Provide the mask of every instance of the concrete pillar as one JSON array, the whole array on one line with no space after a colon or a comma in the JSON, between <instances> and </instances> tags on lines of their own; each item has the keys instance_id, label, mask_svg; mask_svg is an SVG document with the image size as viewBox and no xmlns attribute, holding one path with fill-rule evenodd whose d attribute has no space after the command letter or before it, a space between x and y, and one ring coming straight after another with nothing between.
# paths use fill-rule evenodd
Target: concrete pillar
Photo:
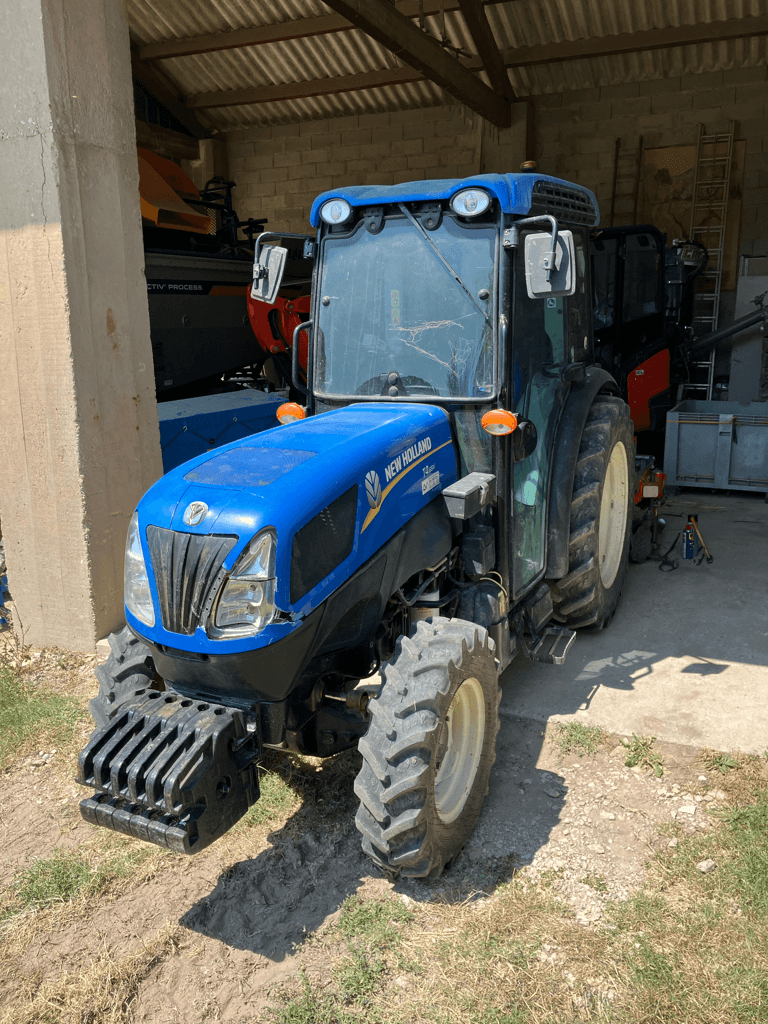
<instances>
[{"instance_id":1,"label":"concrete pillar","mask_svg":"<svg viewBox=\"0 0 768 1024\"><path fill-rule=\"evenodd\" d=\"M0 110L0 452L0 508L9 579L24 640L31 645L86 650L122 620L122 555L129 518L141 494L162 472L139 211L137 162L128 34L124 5L110 0L4 0L0 6L0 62L3 83Z\"/></svg>"}]
</instances>

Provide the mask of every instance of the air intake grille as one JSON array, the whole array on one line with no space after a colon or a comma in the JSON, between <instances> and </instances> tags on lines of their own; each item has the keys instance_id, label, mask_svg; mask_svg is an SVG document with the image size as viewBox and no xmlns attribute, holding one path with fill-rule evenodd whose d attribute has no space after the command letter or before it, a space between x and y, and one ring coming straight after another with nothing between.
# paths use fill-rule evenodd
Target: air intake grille
<instances>
[{"instance_id":1,"label":"air intake grille","mask_svg":"<svg viewBox=\"0 0 768 1024\"><path fill-rule=\"evenodd\" d=\"M357 485L355 485L320 512L295 534L292 547L292 557L290 581L290 601L294 604L327 576L351 553L354 541L357 506Z\"/></svg>"},{"instance_id":2,"label":"air intake grille","mask_svg":"<svg viewBox=\"0 0 768 1024\"><path fill-rule=\"evenodd\" d=\"M534 184L531 210L531 214L545 213L554 215L566 222L591 226L595 224L596 216L594 207L588 196L578 190L540 181Z\"/></svg>"},{"instance_id":3,"label":"air intake grille","mask_svg":"<svg viewBox=\"0 0 768 1024\"><path fill-rule=\"evenodd\" d=\"M188 534L169 530L154 526L147 526L147 540L154 572L161 615L164 627L171 632L191 635L199 623L203 623L224 574L222 567L224 560L237 542L236 537Z\"/></svg>"}]
</instances>

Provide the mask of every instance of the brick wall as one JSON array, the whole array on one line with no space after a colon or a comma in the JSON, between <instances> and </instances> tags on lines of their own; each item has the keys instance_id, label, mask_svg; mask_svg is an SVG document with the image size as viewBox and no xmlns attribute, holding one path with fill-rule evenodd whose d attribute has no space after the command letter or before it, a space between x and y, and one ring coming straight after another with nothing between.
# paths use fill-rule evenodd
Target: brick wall
<instances>
[{"instance_id":1,"label":"brick wall","mask_svg":"<svg viewBox=\"0 0 768 1024\"><path fill-rule=\"evenodd\" d=\"M634 201L629 194L641 135L647 148L697 142L700 122L708 133L727 132L730 119L737 120L736 138L746 142L741 219L740 254L768 256L768 69L764 66L675 78L623 84L535 98L536 154L540 170L580 183L596 192L605 224L610 206L616 137L621 139L620 176L615 223L631 223Z\"/></svg>"},{"instance_id":2,"label":"brick wall","mask_svg":"<svg viewBox=\"0 0 768 1024\"><path fill-rule=\"evenodd\" d=\"M605 224L610 207L615 140L621 138L620 176L615 223L632 221L634 176L640 136L648 148L696 141L700 122L708 132L726 131L730 119L738 121L737 138L746 140L739 254L768 256L768 68L756 67L539 96L515 105L512 128L501 133L459 104L390 113L363 115L233 132L226 135L230 174L238 183L234 198L240 216L269 217L270 227L299 232L309 230L308 215L313 200L319 192L344 184L371 184L430 178L458 177L483 171L515 171L523 159L535 156L542 171L581 183L597 193Z\"/></svg>"},{"instance_id":3,"label":"brick wall","mask_svg":"<svg viewBox=\"0 0 768 1024\"><path fill-rule=\"evenodd\" d=\"M493 128L462 106L457 104L398 112L354 116L227 133L229 172L238 184L233 197L240 217L269 217L269 227L298 232L308 230L310 205L320 192L340 185L391 184L399 181L461 177L484 171L515 170L528 153L531 123L529 105L515 104L512 128L502 131Z\"/></svg>"},{"instance_id":4,"label":"brick wall","mask_svg":"<svg viewBox=\"0 0 768 1024\"><path fill-rule=\"evenodd\" d=\"M227 134L230 173L238 185L234 195L239 216L268 217L270 227L299 232L308 230L310 205L320 192L344 184L391 184L397 181L461 176L477 172L482 127L479 120L461 106L449 106L370 115L361 115L240 131Z\"/></svg>"}]
</instances>

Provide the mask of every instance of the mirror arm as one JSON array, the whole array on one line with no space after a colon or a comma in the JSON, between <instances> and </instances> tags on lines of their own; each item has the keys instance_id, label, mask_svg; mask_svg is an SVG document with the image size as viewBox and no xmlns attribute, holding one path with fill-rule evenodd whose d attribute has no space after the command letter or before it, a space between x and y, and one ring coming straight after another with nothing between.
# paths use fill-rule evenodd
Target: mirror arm
<instances>
[{"instance_id":1,"label":"mirror arm","mask_svg":"<svg viewBox=\"0 0 768 1024\"><path fill-rule=\"evenodd\" d=\"M510 228L505 229L503 239L503 248L517 248L520 243L520 229L523 227L547 224L551 227L551 239L550 252L546 254L541 264L546 273L547 282L551 282L551 275L555 267L557 243L559 230L556 218L551 215L538 215L532 217L524 218L513 222Z\"/></svg>"}]
</instances>

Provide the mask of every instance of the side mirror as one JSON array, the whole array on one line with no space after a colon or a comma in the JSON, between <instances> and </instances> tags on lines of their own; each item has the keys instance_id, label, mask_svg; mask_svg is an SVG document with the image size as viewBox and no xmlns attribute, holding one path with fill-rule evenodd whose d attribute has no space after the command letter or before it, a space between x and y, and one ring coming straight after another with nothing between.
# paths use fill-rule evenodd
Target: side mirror
<instances>
[{"instance_id":1,"label":"side mirror","mask_svg":"<svg viewBox=\"0 0 768 1024\"><path fill-rule=\"evenodd\" d=\"M524 255L527 293L530 298L561 297L573 295L575 291L575 250L572 231L568 230L558 231L554 259L552 261L552 234L545 232L538 232L526 235L524 242Z\"/></svg>"},{"instance_id":2,"label":"side mirror","mask_svg":"<svg viewBox=\"0 0 768 1024\"><path fill-rule=\"evenodd\" d=\"M520 420L517 428L512 435L512 451L513 461L517 463L522 461L533 453L537 445L537 431L534 423L529 420Z\"/></svg>"},{"instance_id":3,"label":"side mirror","mask_svg":"<svg viewBox=\"0 0 768 1024\"><path fill-rule=\"evenodd\" d=\"M288 252L287 248L270 244L265 244L257 248L257 254L253 269L254 279L251 290L251 298L270 304L274 303L281 285L285 269Z\"/></svg>"}]
</instances>

